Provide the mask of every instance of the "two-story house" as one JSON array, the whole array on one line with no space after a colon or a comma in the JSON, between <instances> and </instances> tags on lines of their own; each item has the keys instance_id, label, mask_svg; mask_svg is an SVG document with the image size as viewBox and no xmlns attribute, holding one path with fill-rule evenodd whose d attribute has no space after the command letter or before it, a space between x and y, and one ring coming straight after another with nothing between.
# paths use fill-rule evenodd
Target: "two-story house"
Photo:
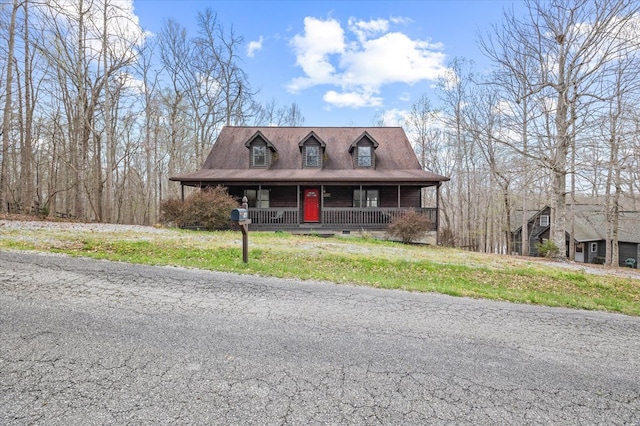
<instances>
[{"instance_id":1,"label":"two-story house","mask_svg":"<svg viewBox=\"0 0 640 426\"><path fill-rule=\"evenodd\" d=\"M428 216L432 224L432 231L437 234L440 185L449 178L423 170L403 129L398 127L245 127L226 126L221 131L201 170L170 177L172 181L179 181L184 191L184 186L203 187L221 185L227 188L230 194L240 199L244 196L248 198L252 230L283 230L308 229L340 231L384 229L395 215L408 209L415 209Z\"/></svg>"}]
</instances>

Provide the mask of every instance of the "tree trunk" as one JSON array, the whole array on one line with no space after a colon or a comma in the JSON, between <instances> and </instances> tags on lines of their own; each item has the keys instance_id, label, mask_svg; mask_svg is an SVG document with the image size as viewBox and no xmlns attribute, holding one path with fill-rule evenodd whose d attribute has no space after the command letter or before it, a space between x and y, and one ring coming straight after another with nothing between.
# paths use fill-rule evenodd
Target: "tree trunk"
<instances>
[{"instance_id":1,"label":"tree trunk","mask_svg":"<svg viewBox=\"0 0 640 426\"><path fill-rule=\"evenodd\" d=\"M33 156L32 137L33 121L33 116L35 105L32 99L32 84L31 61L28 14L29 8L28 0L24 0L23 6L24 10L24 85L25 108L24 133L23 145L21 152L21 196L23 211L26 214L30 214L34 205Z\"/></svg>"},{"instance_id":2,"label":"tree trunk","mask_svg":"<svg viewBox=\"0 0 640 426\"><path fill-rule=\"evenodd\" d=\"M11 118L13 114L12 108L13 86L13 74L14 54L15 36L16 18L19 5L18 0L14 0L12 9L8 35L7 61L6 88L6 94L3 114L2 137L2 161L0 164L0 213L8 212L9 176L9 151L11 127Z\"/></svg>"},{"instance_id":3,"label":"tree trunk","mask_svg":"<svg viewBox=\"0 0 640 426\"><path fill-rule=\"evenodd\" d=\"M102 43L104 75L105 82L104 87L104 106L105 146L106 154L105 177L104 186L102 184L102 176L98 175L97 187L104 187L104 195L101 205L102 216L101 220L108 223L113 221L114 189L113 191L114 181L113 171L115 167L115 158L113 144L113 127L111 121L111 95L109 81L110 76L107 72L109 68L108 53L108 31L107 27L108 19L108 8L109 2L105 0L103 7L103 26Z\"/></svg>"}]
</instances>

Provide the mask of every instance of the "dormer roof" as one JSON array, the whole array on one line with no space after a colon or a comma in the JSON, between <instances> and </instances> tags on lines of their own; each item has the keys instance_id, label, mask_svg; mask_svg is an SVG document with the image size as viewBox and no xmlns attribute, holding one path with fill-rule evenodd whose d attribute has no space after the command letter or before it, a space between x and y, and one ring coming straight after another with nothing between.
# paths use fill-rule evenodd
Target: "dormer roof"
<instances>
[{"instance_id":1,"label":"dormer roof","mask_svg":"<svg viewBox=\"0 0 640 426\"><path fill-rule=\"evenodd\" d=\"M302 150L302 148L306 143L308 141L313 138L314 139L318 142L319 142L320 146L324 149L326 148L326 143L313 131L312 131L298 143L299 149Z\"/></svg>"},{"instance_id":2,"label":"dormer roof","mask_svg":"<svg viewBox=\"0 0 640 426\"><path fill-rule=\"evenodd\" d=\"M377 149L379 145L377 141L367 132L369 131L365 131L350 145L349 149L349 153L352 153L353 151L356 147L362 140L366 138L367 139L371 142L374 149Z\"/></svg>"},{"instance_id":3,"label":"dormer roof","mask_svg":"<svg viewBox=\"0 0 640 426\"><path fill-rule=\"evenodd\" d=\"M245 147L249 148L252 143L257 139L259 138L263 140L266 144L269 149L274 152L278 152L276 148L264 134L259 130L257 130L244 144Z\"/></svg>"}]
</instances>

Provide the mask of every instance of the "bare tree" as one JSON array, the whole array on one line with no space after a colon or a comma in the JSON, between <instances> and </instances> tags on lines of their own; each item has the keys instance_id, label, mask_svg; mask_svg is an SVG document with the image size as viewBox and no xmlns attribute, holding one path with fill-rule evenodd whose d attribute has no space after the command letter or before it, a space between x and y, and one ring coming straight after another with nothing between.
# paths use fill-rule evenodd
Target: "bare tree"
<instances>
[{"instance_id":1,"label":"bare tree","mask_svg":"<svg viewBox=\"0 0 640 426\"><path fill-rule=\"evenodd\" d=\"M500 109L503 132L492 136L496 142L503 144L519 156L512 165L518 167L519 176L515 179L520 188L519 192L522 212L520 217L521 239L521 253L524 257L529 255L529 238L528 231L530 187L531 181L534 177L531 165L537 166L540 156L537 150L531 150L529 138L530 124L535 118L534 106L535 102L525 95L530 89L529 79L535 79L537 74L532 59L527 53L522 51L519 42L512 37L508 27L504 29L494 26L495 37L479 38L479 47L496 63L497 67L486 79L486 83L499 87L502 97ZM506 19L510 20L511 16L507 14ZM496 57L496 51L501 54ZM503 64L506 59L507 63Z\"/></svg>"},{"instance_id":2,"label":"bare tree","mask_svg":"<svg viewBox=\"0 0 640 426\"><path fill-rule=\"evenodd\" d=\"M620 214L622 208L621 204L624 190L623 171L628 168L634 152L632 143L633 133L636 129L634 124L635 107L640 99L640 84L637 77L640 73L639 51L634 45L615 65L615 77L607 82L612 86L611 90L613 94L609 102L608 114L604 118L606 124L601 127L604 133L602 140L606 141L609 154L609 158L606 177L604 209L607 229L605 264L614 266L618 265L619 259L618 247ZM631 192L630 186L626 192Z\"/></svg>"},{"instance_id":3,"label":"bare tree","mask_svg":"<svg viewBox=\"0 0 640 426\"><path fill-rule=\"evenodd\" d=\"M13 99L14 53L16 25L16 18L21 4L17 0L13 0L10 16L10 21L8 29L7 65L5 89L6 91L3 112L2 135L2 160L0 164L0 213L6 212L8 208L9 178L9 151L11 120L13 113Z\"/></svg>"},{"instance_id":4,"label":"bare tree","mask_svg":"<svg viewBox=\"0 0 640 426\"><path fill-rule=\"evenodd\" d=\"M423 94L413 106L405 121L405 125L413 143L414 149L418 156L420 163L423 168L427 168L427 159L431 143L434 138L435 127L437 111L431 107L431 103L426 94Z\"/></svg>"},{"instance_id":5,"label":"bare tree","mask_svg":"<svg viewBox=\"0 0 640 426\"><path fill-rule=\"evenodd\" d=\"M304 125L305 119L298 104L294 102L288 107L278 105L275 99L272 99L263 104L253 103L251 114L253 125L270 126L300 126Z\"/></svg>"},{"instance_id":6,"label":"bare tree","mask_svg":"<svg viewBox=\"0 0 640 426\"><path fill-rule=\"evenodd\" d=\"M157 44L157 39L149 39L136 48L138 60L136 66L136 70L142 85L141 101L144 114L144 121L142 125L142 149L144 153L144 209L141 222L147 224L157 223L159 217L158 208L160 201L159 196L161 185L160 176L158 172L158 158L159 154L158 139L160 132L160 103L158 90L160 70L154 70L154 55Z\"/></svg>"},{"instance_id":7,"label":"bare tree","mask_svg":"<svg viewBox=\"0 0 640 426\"><path fill-rule=\"evenodd\" d=\"M493 60L515 74L523 72L517 57L511 54L514 46L532 60L537 72L527 77L528 89L522 94L522 99L542 94L547 99L553 99L553 120L550 128L550 148L541 159L552 175L551 207L552 211L551 238L560 249L560 255L565 256L565 233L567 229L567 176L570 171L569 154L575 142L575 122L585 103L604 96L597 84L610 61L617 59L624 50L620 35L639 7L636 2L625 0L575 0L571 1L559 0L546 1L538 0L526 0L528 14L525 19L517 19L512 12L506 14L502 34L508 36L498 38L496 44L488 50ZM511 45L504 45L508 37Z\"/></svg>"},{"instance_id":8,"label":"bare tree","mask_svg":"<svg viewBox=\"0 0 640 426\"><path fill-rule=\"evenodd\" d=\"M286 116L285 123L282 125L289 126L300 126L304 125L305 119L298 104L294 102L286 109Z\"/></svg>"},{"instance_id":9,"label":"bare tree","mask_svg":"<svg viewBox=\"0 0 640 426\"><path fill-rule=\"evenodd\" d=\"M441 98L444 104L442 117L448 136L451 147L455 154L455 168L452 180L455 185L455 209L452 214L455 225L456 241L457 246L473 250L478 249L477 229L478 221L476 217L479 211L472 200L478 193L472 188L478 183L479 177L475 162L475 140L467 131L468 127L465 123L465 107L469 105L469 94L471 87L472 62L461 58L457 58L451 62L447 74L440 80L439 85Z\"/></svg>"},{"instance_id":10,"label":"bare tree","mask_svg":"<svg viewBox=\"0 0 640 426\"><path fill-rule=\"evenodd\" d=\"M22 107L23 111L20 115L23 117L21 129L23 133L20 155L21 159L20 164L21 200L23 213L30 214L34 206L33 154L33 118L37 99L34 95L34 80L32 71L33 65L33 59L30 47L31 42L29 31L29 0L24 0L23 5L23 32L24 36L23 43L23 61L24 67L23 71L24 79L23 83L24 91Z\"/></svg>"},{"instance_id":11,"label":"bare tree","mask_svg":"<svg viewBox=\"0 0 640 426\"><path fill-rule=\"evenodd\" d=\"M221 65L218 60L219 55L217 51L219 47L220 30L217 15L208 10L198 14L198 32L196 37L193 41L194 54L191 81L191 86L187 95L193 112L195 128L195 161L198 166L203 163L209 148L214 142L219 130L224 123L226 116L226 111L223 94L224 90L221 83Z\"/></svg>"},{"instance_id":12,"label":"bare tree","mask_svg":"<svg viewBox=\"0 0 640 426\"><path fill-rule=\"evenodd\" d=\"M469 107L466 112L467 118L465 123L469 132L475 135L479 149L489 170L492 184L500 188L498 197L501 201L490 216L499 216L493 218L498 228L496 235L490 235L490 252L511 253L512 249L511 233L512 201L511 187L515 172L513 156L505 145L499 142L504 134L501 110L502 92L497 91L495 86L484 86L473 95L472 102L473 107ZM486 193L491 194L492 190Z\"/></svg>"},{"instance_id":13,"label":"bare tree","mask_svg":"<svg viewBox=\"0 0 640 426\"><path fill-rule=\"evenodd\" d=\"M113 0L36 1L16 0L1 3L0 101L3 114L1 121L2 149L0 153L0 211L6 211L10 203L28 213L38 206L51 215L74 216L82 220L156 222L158 215L158 204L169 188L175 192L178 188L168 186L168 175L199 166L222 125L246 122L252 99L248 78L241 67L239 53L243 39L225 28L211 11L199 14L197 33L189 37L185 28L170 20L160 35L160 49L155 49L151 39L145 41L149 49L143 49L136 23L132 22L126 4ZM305 121L296 103L285 111L287 122L297 125ZM135 61L144 85L131 77ZM159 62L163 68L154 69Z\"/></svg>"},{"instance_id":14,"label":"bare tree","mask_svg":"<svg viewBox=\"0 0 640 426\"><path fill-rule=\"evenodd\" d=\"M447 142L443 132L442 123L439 116L440 112L432 107L431 102L426 94L422 94L413 106L402 124L406 131L420 162L422 168L446 176L453 175L455 168L454 158L451 154L452 150L448 149ZM440 199L432 202L440 201L440 234L437 240L447 245L453 245L451 238L454 226L451 212L453 208L450 201L454 199L450 185L446 185L440 189ZM423 196L427 197L435 195L426 190ZM382 116L380 125L385 125Z\"/></svg>"},{"instance_id":15,"label":"bare tree","mask_svg":"<svg viewBox=\"0 0 640 426\"><path fill-rule=\"evenodd\" d=\"M162 92L161 98L163 111L161 113L165 126L163 142L164 148L163 158L159 158L158 170L161 174L163 183L168 181L168 176L172 175L187 167L196 167L195 153L189 149L189 141L193 139L193 128L190 117L189 103L185 96L190 92L190 60L192 53L185 28L175 21L169 20L162 28L159 38L159 51L162 64L169 80L168 85ZM175 197L178 196L177 187L173 187L168 195ZM165 197L161 186L160 191L160 201Z\"/></svg>"}]
</instances>

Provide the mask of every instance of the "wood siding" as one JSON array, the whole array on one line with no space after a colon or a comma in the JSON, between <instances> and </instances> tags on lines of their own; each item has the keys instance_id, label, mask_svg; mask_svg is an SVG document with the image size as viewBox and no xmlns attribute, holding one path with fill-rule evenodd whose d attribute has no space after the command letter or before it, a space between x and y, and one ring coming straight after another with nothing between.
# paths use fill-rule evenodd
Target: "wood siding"
<instances>
[{"instance_id":1,"label":"wood siding","mask_svg":"<svg viewBox=\"0 0 640 426\"><path fill-rule=\"evenodd\" d=\"M323 199L323 206L328 208L353 207L353 191L356 187L346 186L324 186L325 192Z\"/></svg>"}]
</instances>

